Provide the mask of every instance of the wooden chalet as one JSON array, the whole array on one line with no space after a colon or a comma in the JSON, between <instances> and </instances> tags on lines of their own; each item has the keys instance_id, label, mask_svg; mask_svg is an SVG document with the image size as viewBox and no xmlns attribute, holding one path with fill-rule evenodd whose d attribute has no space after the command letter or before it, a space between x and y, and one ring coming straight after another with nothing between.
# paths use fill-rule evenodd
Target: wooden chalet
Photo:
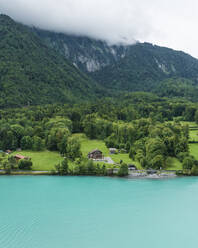
<instances>
[{"instance_id":1,"label":"wooden chalet","mask_svg":"<svg viewBox=\"0 0 198 248\"><path fill-rule=\"evenodd\" d=\"M89 151L88 158L91 159L103 159L104 158L102 152L98 149L96 149L94 150L90 152Z\"/></svg>"}]
</instances>

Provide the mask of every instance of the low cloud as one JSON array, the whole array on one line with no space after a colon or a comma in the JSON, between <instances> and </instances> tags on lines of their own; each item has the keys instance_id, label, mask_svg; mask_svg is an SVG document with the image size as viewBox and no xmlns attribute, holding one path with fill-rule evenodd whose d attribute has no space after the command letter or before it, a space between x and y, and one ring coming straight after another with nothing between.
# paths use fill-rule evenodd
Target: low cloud
<instances>
[{"instance_id":1,"label":"low cloud","mask_svg":"<svg viewBox=\"0 0 198 248\"><path fill-rule=\"evenodd\" d=\"M198 36L196 33L196 25L198 18L196 11L198 8L198 2L195 0L165 0L154 0L150 1L146 0L55 0L0 0L0 12L8 15L17 21L21 22L28 25L32 25L43 29L60 32L79 35L86 35L94 38L106 40L111 43L122 43L133 44L135 40L152 42L161 45L170 47L188 52L198 57L198 48L197 50Z\"/></svg>"},{"instance_id":2,"label":"low cloud","mask_svg":"<svg viewBox=\"0 0 198 248\"><path fill-rule=\"evenodd\" d=\"M1 12L9 15L16 20L26 24L35 26L44 29L80 35L87 35L95 38L104 39L110 42L115 43L121 42L128 43L132 43L137 39L142 39L151 28L146 21L144 14L141 17L141 11L138 5L138 1L134 1L133 5L130 0L56 0L58 1L50 0L1 0L0 7Z\"/></svg>"}]
</instances>

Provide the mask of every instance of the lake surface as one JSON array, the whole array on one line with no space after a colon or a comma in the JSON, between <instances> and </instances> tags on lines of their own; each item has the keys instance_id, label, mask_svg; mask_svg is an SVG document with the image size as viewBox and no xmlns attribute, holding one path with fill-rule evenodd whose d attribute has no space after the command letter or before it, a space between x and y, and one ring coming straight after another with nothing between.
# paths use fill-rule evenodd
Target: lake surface
<instances>
[{"instance_id":1,"label":"lake surface","mask_svg":"<svg viewBox=\"0 0 198 248\"><path fill-rule=\"evenodd\" d=\"M190 178L183 178L160 180L143 179L133 180L113 178L95 177L72 177L40 176L0 176L0 247L5 248L124 248L128 247L141 248L192 248L197 247L198 241L198 178L194 177Z\"/></svg>"}]
</instances>

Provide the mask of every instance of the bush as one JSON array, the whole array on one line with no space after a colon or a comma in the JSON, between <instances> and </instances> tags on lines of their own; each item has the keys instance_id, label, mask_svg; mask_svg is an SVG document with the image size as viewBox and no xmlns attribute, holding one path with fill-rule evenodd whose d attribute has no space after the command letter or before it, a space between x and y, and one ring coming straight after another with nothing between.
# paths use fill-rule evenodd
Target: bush
<instances>
[{"instance_id":1,"label":"bush","mask_svg":"<svg viewBox=\"0 0 198 248\"><path fill-rule=\"evenodd\" d=\"M122 163L118 171L118 176L123 177L123 176L127 176L128 174L128 165L124 163Z\"/></svg>"},{"instance_id":2,"label":"bush","mask_svg":"<svg viewBox=\"0 0 198 248\"><path fill-rule=\"evenodd\" d=\"M19 169L27 170L31 170L33 164L31 160L29 159L22 159L20 160L18 165Z\"/></svg>"},{"instance_id":3,"label":"bush","mask_svg":"<svg viewBox=\"0 0 198 248\"><path fill-rule=\"evenodd\" d=\"M177 154L177 158L178 158L180 162L182 162L184 158L188 156L188 153L186 152L181 152Z\"/></svg>"},{"instance_id":4,"label":"bush","mask_svg":"<svg viewBox=\"0 0 198 248\"><path fill-rule=\"evenodd\" d=\"M67 175L68 173L69 168L67 159L65 157L64 160L60 163L56 165L55 166L56 169L59 175Z\"/></svg>"},{"instance_id":5,"label":"bush","mask_svg":"<svg viewBox=\"0 0 198 248\"><path fill-rule=\"evenodd\" d=\"M198 166L197 165L193 165L193 166L191 170L191 175L196 176L198 176Z\"/></svg>"},{"instance_id":6,"label":"bush","mask_svg":"<svg viewBox=\"0 0 198 248\"><path fill-rule=\"evenodd\" d=\"M182 165L184 170L191 170L194 164L194 158L192 156L188 156L184 158L183 161Z\"/></svg>"}]
</instances>

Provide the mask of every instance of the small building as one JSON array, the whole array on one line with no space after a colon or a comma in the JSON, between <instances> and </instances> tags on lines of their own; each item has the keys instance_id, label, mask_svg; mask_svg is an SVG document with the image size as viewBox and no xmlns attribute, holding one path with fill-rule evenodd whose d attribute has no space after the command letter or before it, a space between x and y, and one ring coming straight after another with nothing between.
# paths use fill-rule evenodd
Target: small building
<instances>
[{"instance_id":1,"label":"small building","mask_svg":"<svg viewBox=\"0 0 198 248\"><path fill-rule=\"evenodd\" d=\"M112 154L116 154L117 153L117 149L115 148L109 148L109 153Z\"/></svg>"},{"instance_id":2,"label":"small building","mask_svg":"<svg viewBox=\"0 0 198 248\"><path fill-rule=\"evenodd\" d=\"M9 150L6 150L7 155L8 154L11 154L12 152L12 151L8 149Z\"/></svg>"},{"instance_id":3,"label":"small building","mask_svg":"<svg viewBox=\"0 0 198 248\"><path fill-rule=\"evenodd\" d=\"M152 174L156 174L157 172L157 170L153 169L148 169L147 172L147 174L152 175Z\"/></svg>"},{"instance_id":4,"label":"small building","mask_svg":"<svg viewBox=\"0 0 198 248\"><path fill-rule=\"evenodd\" d=\"M19 154L17 154L13 157L17 160L17 162L22 159L29 159L29 158Z\"/></svg>"},{"instance_id":5,"label":"small building","mask_svg":"<svg viewBox=\"0 0 198 248\"><path fill-rule=\"evenodd\" d=\"M128 169L131 170L137 170L137 167L133 164L128 164Z\"/></svg>"},{"instance_id":6,"label":"small building","mask_svg":"<svg viewBox=\"0 0 198 248\"><path fill-rule=\"evenodd\" d=\"M101 151L98 149L96 149L94 150L90 152L89 151L88 158L91 159L103 159L103 155Z\"/></svg>"}]
</instances>

